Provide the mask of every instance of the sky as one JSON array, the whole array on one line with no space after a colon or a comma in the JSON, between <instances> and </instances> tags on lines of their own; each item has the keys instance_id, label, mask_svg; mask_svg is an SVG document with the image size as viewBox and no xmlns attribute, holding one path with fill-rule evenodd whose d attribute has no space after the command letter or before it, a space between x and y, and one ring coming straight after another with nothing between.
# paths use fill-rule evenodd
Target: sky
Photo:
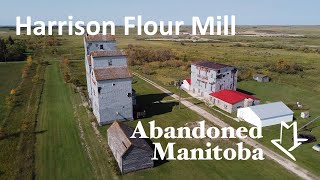
<instances>
[{"instance_id":1,"label":"sky","mask_svg":"<svg viewBox=\"0 0 320 180\"><path fill-rule=\"evenodd\" d=\"M320 5L320 0L309 0L305 1L301 0L233 0L196 0L192 1L180 0L164 0L160 1L142 0L89 0L85 1L75 0L7 0L0 3L0 26L9 25L15 25L16 21L16 16L21 16L23 23L27 16L31 16L33 22L38 20L43 21L60 21L68 20L68 16L73 16L75 21L79 20L87 22L90 21L113 21L118 25L124 25L124 16L133 16L142 15L144 21L151 20L157 22L161 20L166 21L182 21L190 25L193 16L198 16L202 19L212 16L236 15L236 25L320 25L320 13L319 9Z\"/></svg>"}]
</instances>

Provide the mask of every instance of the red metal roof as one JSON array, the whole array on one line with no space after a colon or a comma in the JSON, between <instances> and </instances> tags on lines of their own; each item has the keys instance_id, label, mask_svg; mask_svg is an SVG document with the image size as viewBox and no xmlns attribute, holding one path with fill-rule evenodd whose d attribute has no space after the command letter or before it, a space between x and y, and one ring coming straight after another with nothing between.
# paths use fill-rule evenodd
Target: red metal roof
<instances>
[{"instance_id":1,"label":"red metal roof","mask_svg":"<svg viewBox=\"0 0 320 180\"><path fill-rule=\"evenodd\" d=\"M190 86L191 84L191 78L187 78L186 81L187 81Z\"/></svg>"},{"instance_id":2,"label":"red metal roof","mask_svg":"<svg viewBox=\"0 0 320 180\"><path fill-rule=\"evenodd\" d=\"M211 93L210 95L228 103L233 104L237 103L244 100L244 99L248 99L250 98L254 100L259 100L259 99L253 96L240 92L232 90L222 90L220 91Z\"/></svg>"}]
</instances>

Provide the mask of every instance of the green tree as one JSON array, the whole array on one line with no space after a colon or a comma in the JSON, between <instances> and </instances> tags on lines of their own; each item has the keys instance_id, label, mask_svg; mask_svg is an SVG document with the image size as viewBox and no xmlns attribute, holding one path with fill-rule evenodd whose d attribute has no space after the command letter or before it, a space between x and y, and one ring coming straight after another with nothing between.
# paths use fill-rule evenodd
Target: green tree
<instances>
[{"instance_id":1,"label":"green tree","mask_svg":"<svg viewBox=\"0 0 320 180\"><path fill-rule=\"evenodd\" d=\"M0 61L5 61L6 62L7 61L7 57L8 53L6 44L4 40L0 38Z\"/></svg>"}]
</instances>

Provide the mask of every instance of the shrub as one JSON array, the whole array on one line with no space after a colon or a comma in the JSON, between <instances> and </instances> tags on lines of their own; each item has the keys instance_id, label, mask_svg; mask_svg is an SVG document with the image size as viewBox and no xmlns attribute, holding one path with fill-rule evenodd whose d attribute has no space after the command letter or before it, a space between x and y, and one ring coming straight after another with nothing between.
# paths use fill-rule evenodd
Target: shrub
<instances>
[{"instance_id":1,"label":"shrub","mask_svg":"<svg viewBox=\"0 0 320 180\"><path fill-rule=\"evenodd\" d=\"M265 65L265 67L268 67L270 71L281 73L290 74L296 74L303 71L303 67L300 65L296 63L293 63L285 61L282 60L275 63L270 63Z\"/></svg>"},{"instance_id":2,"label":"shrub","mask_svg":"<svg viewBox=\"0 0 320 180\"><path fill-rule=\"evenodd\" d=\"M151 75L155 73L154 72L150 66L148 65L144 65L142 69L142 72L147 75Z\"/></svg>"},{"instance_id":3,"label":"shrub","mask_svg":"<svg viewBox=\"0 0 320 180\"><path fill-rule=\"evenodd\" d=\"M14 95L14 97L17 93L17 90L16 89L12 89L10 92L10 95Z\"/></svg>"}]
</instances>

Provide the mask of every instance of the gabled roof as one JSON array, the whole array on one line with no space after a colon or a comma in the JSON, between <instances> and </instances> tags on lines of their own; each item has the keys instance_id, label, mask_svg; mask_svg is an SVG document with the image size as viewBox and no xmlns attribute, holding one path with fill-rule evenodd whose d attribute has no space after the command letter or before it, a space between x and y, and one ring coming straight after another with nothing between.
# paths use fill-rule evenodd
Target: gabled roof
<instances>
[{"instance_id":1,"label":"gabled roof","mask_svg":"<svg viewBox=\"0 0 320 180\"><path fill-rule=\"evenodd\" d=\"M276 117L288 115L292 115L294 112L289 108L282 102L273 102L275 103L271 103L259 105L247 107L248 108L252 110L261 120L268 119L274 117Z\"/></svg>"},{"instance_id":2,"label":"gabled roof","mask_svg":"<svg viewBox=\"0 0 320 180\"><path fill-rule=\"evenodd\" d=\"M153 151L149 144L147 143L145 139L141 139L136 136L136 138L130 138L133 134L134 130L130 127L121 122L115 121L110 127L108 130L108 135L112 135L118 138L116 139L121 142L119 146L117 146L117 149L121 155L122 156L126 153L129 148L133 146L144 150L152 153Z\"/></svg>"},{"instance_id":3,"label":"gabled roof","mask_svg":"<svg viewBox=\"0 0 320 180\"><path fill-rule=\"evenodd\" d=\"M259 100L259 99L255 97L238 91L230 90L221 90L221 91L210 93L210 96L212 96L228 103L233 104L237 103L246 99L248 99Z\"/></svg>"},{"instance_id":4,"label":"gabled roof","mask_svg":"<svg viewBox=\"0 0 320 180\"><path fill-rule=\"evenodd\" d=\"M233 67L235 66L231 66L223 64L216 63L208 61L198 61L200 62L191 63L194 65L203 67L213 69L218 69L216 70L221 69L227 67Z\"/></svg>"},{"instance_id":5,"label":"gabled roof","mask_svg":"<svg viewBox=\"0 0 320 180\"><path fill-rule=\"evenodd\" d=\"M125 51L123 50L110 50L106 51L94 51L89 54L93 57L105 57L120 56L125 56L127 55Z\"/></svg>"},{"instance_id":6,"label":"gabled roof","mask_svg":"<svg viewBox=\"0 0 320 180\"><path fill-rule=\"evenodd\" d=\"M131 78L132 76L127 66L112 66L114 67L99 68L95 68L94 71L95 77L97 81L106 80L118 79Z\"/></svg>"},{"instance_id":7,"label":"gabled roof","mask_svg":"<svg viewBox=\"0 0 320 180\"><path fill-rule=\"evenodd\" d=\"M86 42L104 42L115 41L115 36L109 34L105 35L101 34L96 34L98 35L85 35L85 38Z\"/></svg>"}]
</instances>

